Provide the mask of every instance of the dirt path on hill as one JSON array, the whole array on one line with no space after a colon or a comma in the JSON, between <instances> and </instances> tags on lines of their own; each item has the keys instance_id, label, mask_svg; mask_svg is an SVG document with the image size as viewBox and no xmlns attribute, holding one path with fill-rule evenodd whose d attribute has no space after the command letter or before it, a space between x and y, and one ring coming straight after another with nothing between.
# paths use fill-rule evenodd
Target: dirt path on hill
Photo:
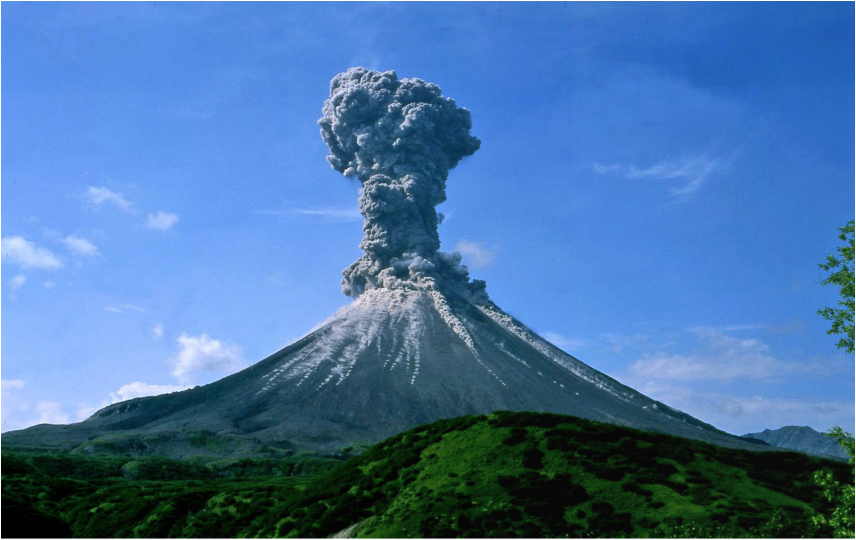
<instances>
[{"instance_id":1,"label":"dirt path on hill","mask_svg":"<svg viewBox=\"0 0 856 540\"><path fill-rule=\"evenodd\" d=\"M342 538L344 539L351 538L354 533L371 518L366 519L361 521L346 528L332 536L329 538Z\"/></svg>"}]
</instances>

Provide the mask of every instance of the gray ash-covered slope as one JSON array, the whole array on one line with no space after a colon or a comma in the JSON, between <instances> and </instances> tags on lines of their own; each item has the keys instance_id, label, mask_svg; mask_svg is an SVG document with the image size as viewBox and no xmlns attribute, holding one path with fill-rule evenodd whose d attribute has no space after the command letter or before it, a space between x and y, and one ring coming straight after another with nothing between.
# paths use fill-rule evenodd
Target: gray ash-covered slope
<instances>
[{"instance_id":1,"label":"gray ash-covered slope","mask_svg":"<svg viewBox=\"0 0 856 540\"><path fill-rule=\"evenodd\" d=\"M318 330L250 368L212 384L178 393L138 399L111 405L84 422L67 426L40 426L3 435L4 446L50 446L96 450L110 449L178 455L196 454L187 441L202 437L200 429L218 434L221 452L256 451L262 446L333 451L352 444L376 442L401 431L442 418L504 410L562 413L736 447L761 449L756 445L725 433L628 388L559 350L492 304L477 305L460 298L417 291L369 290ZM197 453L219 453L202 439Z\"/></svg>"},{"instance_id":2,"label":"gray ash-covered slope","mask_svg":"<svg viewBox=\"0 0 856 540\"><path fill-rule=\"evenodd\" d=\"M501 310L488 298L484 281L471 280L459 254L440 252L437 205L444 201L448 172L479 148L481 142L470 134L471 115L433 85L418 79L398 79L395 73L354 68L333 78L319 123L333 169L361 181L359 204L364 220L363 256L343 272L342 290L355 300L313 333L250 368L212 384L179 393L133 400L109 406L82 423L66 426L40 426L3 435L4 446L50 446L88 450L101 449L181 455L197 453L251 453L263 447L332 450L356 443L371 443L418 425L449 417L502 410L563 413L737 447L759 448L756 444L725 433L636 392L562 352Z\"/></svg>"}]
</instances>

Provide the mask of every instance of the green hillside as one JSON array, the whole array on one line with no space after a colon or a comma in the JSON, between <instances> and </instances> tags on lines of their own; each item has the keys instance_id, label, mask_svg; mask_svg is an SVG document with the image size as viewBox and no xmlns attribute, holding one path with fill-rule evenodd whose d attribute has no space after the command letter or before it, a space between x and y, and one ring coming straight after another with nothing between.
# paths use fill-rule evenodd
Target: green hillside
<instances>
[{"instance_id":1,"label":"green hillside","mask_svg":"<svg viewBox=\"0 0 856 540\"><path fill-rule=\"evenodd\" d=\"M359 537L826 537L831 533L812 527L810 514L829 510L811 478L814 472L825 468L847 483L852 480L852 466L789 452L752 452L726 449L699 442L556 415L503 412L436 422L395 436L332 468L335 460L309 456L207 463L144 458L135 460L40 454L3 454L3 522L13 529L36 512L62 521L79 537L324 537L346 530ZM12 502L19 511L6 512ZM29 504L31 514L19 510Z\"/></svg>"},{"instance_id":2,"label":"green hillside","mask_svg":"<svg viewBox=\"0 0 856 540\"><path fill-rule=\"evenodd\" d=\"M251 520L273 508L294 501L295 491L323 473L340 465L343 460L306 454L269 459L176 460L157 457L133 458L112 455L86 456L64 453L17 453L2 451L2 537L52 538L73 535L77 537L241 537L263 525L251 526Z\"/></svg>"}]
</instances>

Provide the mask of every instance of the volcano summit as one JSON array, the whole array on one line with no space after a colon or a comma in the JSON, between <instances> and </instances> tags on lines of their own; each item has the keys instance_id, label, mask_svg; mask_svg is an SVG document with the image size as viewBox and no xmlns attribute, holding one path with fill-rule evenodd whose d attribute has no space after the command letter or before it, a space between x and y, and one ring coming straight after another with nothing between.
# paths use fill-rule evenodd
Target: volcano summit
<instances>
[{"instance_id":1,"label":"volcano summit","mask_svg":"<svg viewBox=\"0 0 856 540\"><path fill-rule=\"evenodd\" d=\"M120 402L102 409L84 422L65 426L42 425L2 435L6 446L108 449L179 456L195 453L254 452L263 447L331 451L357 443L372 443L409 428L443 418L505 410L561 413L735 447L760 448L634 391L556 348L490 301L483 281L471 280L459 254L440 252L437 205L445 200L445 185L450 170L481 146L472 134L470 113L442 95L439 87L418 79L399 79L395 73L353 68L334 77L319 123L333 168L361 182L359 202L364 221L363 256L343 271L342 289L355 300L307 336L245 370L208 385L177 393Z\"/></svg>"}]
</instances>

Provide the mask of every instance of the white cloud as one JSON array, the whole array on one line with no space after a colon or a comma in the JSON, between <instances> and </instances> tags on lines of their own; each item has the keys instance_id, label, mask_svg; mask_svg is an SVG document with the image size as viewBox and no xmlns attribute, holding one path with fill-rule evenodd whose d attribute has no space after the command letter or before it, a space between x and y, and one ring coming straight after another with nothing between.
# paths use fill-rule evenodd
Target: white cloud
<instances>
[{"instance_id":1,"label":"white cloud","mask_svg":"<svg viewBox=\"0 0 856 540\"><path fill-rule=\"evenodd\" d=\"M763 329L764 325L759 324L755 323L750 323L746 324L735 324L725 325L717 328L720 330L730 332L752 330L756 330Z\"/></svg>"},{"instance_id":2,"label":"white cloud","mask_svg":"<svg viewBox=\"0 0 856 540\"><path fill-rule=\"evenodd\" d=\"M586 347L586 341L579 339L566 337L566 336L553 332L544 332L540 335L556 346L565 351L570 353L577 351Z\"/></svg>"},{"instance_id":3,"label":"white cloud","mask_svg":"<svg viewBox=\"0 0 856 540\"><path fill-rule=\"evenodd\" d=\"M10 380L0 380L0 389L4 392L17 389L21 389L26 385L25 381L18 379L12 379Z\"/></svg>"},{"instance_id":4,"label":"white cloud","mask_svg":"<svg viewBox=\"0 0 856 540\"><path fill-rule=\"evenodd\" d=\"M810 364L800 363L781 360L769 355L769 346L757 339L742 339L731 337L713 328L698 328L694 330L704 349L687 355L658 353L647 353L629 368L633 374L650 379L671 380L700 380L767 379L810 369Z\"/></svg>"},{"instance_id":5,"label":"white cloud","mask_svg":"<svg viewBox=\"0 0 856 540\"><path fill-rule=\"evenodd\" d=\"M486 267L493 261L498 250L498 246L486 247L483 243L464 240L459 240L452 250L458 252L464 257L466 263L474 268Z\"/></svg>"},{"instance_id":6,"label":"white cloud","mask_svg":"<svg viewBox=\"0 0 856 540\"><path fill-rule=\"evenodd\" d=\"M137 381L122 386L115 392L110 392L110 403L114 403L131 399L142 397L152 396L186 390L189 386L167 385L155 385Z\"/></svg>"},{"instance_id":7,"label":"white cloud","mask_svg":"<svg viewBox=\"0 0 856 540\"><path fill-rule=\"evenodd\" d=\"M805 327L805 323L800 320L796 320L789 323L773 324L747 323L749 324L734 324L718 327L719 330L730 332L754 330L758 330L778 334L792 334L802 331Z\"/></svg>"},{"instance_id":8,"label":"white cloud","mask_svg":"<svg viewBox=\"0 0 856 540\"><path fill-rule=\"evenodd\" d=\"M61 241L75 254L87 256L95 256L99 254L97 247L91 242L85 238L74 235L68 235Z\"/></svg>"},{"instance_id":9,"label":"white cloud","mask_svg":"<svg viewBox=\"0 0 856 540\"><path fill-rule=\"evenodd\" d=\"M601 175L619 175L631 180L642 179L648 179L674 181L678 184L670 189L671 195L676 196L688 195L698 190L704 183L712 172L722 166L724 162L701 155L676 159L667 159L647 168L640 168L633 164L618 164L606 165L596 162L592 164L594 172Z\"/></svg>"},{"instance_id":10,"label":"white cloud","mask_svg":"<svg viewBox=\"0 0 856 540\"><path fill-rule=\"evenodd\" d=\"M189 386L177 385L156 385L138 381L121 386L116 392L111 392L108 398L102 401L99 406L95 407L85 403L79 403L73 412L76 422L80 422L86 420L99 410L112 404L136 398L152 396L180 391L190 388ZM29 421L23 428L37 422L33 421ZM13 429L21 429L17 427Z\"/></svg>"},{"instance_id":11,"label":"white cloud","mask_svg":"<svg viewBox=\"0 0 856 540\"><path fill-rule=\"evenodd\" d=\"M65 405L55 401L37 401L34 407L22 390L26 385L25 381L18 379L2 380L2 431L18 430L42 423L55 424L66 424L72 421L79 422L85 420L97 411L111 404L130 399L181 391L191 387L184 385L156 385L137 381L122 386L115 392L111 392L107 399L103 400L97 408L85 403L79 403L75 406Z\"/></svg>"},{"instance_id":12,"label":"white cloud","mask_svg":"<svg viewBox=\"0 0 856 540\"><path fill-rule=\"evenodd\" d=\"M638 333L633 335L613 334L600 334L599 339L606 344L606 351L617 355L622 354L625 349L631 349L643 346L648 345L649 335Z\"/></svg>"},{"instance_id":13,"label":"white cloud","mask_svg":"<svg viewBox=\"0 0 856 540\"><path fill-rule=\"evenodd\" d=\"M27 415L30 405L21 389L25 388L26 382L17 378L12 380L2 380L2 408L0 408L0 430L5 431L25 428L36 422L33 418L27 419Z\"/></svg>"},{"instance_id":14,"label":"white cloud","mask_svg":"<svg viewBox=\"0 0 856 540\"><path fill-rule=\"evenodd\" d=\"M55 287L57 285L52 281L45 281L43 285L45 289L51 289Z\"/></svg>"},{"instance_id":15,"label":"white cloud","mask_svg":"<svg viewBox=\"0 0 856 540\"><path fill-rule=\"evenodd\" d=\"M321 208L301 208L285 210L265 211L257 212L260 214L269 215L297 216L314 218L320 221L331 222L347 222L360 221L364 218L360 213L359 209L355 207L341 208L327 207Z\"/></svg>"},{"instance_id":16,"label":"white cloud","mask_svg":"<svg viewBox=\"0 0 856 540\"><path fill-rule=\"evenodd\" d=\"M84 404L80 404L76 412L76 422L80 422L85 420L89 418L93 414L101 408L97 407L92 407Z\"/></svg>"},{"instance_id":17,"label":"white cloud","mask_svg":"<svg viewBox=\"0 0 856 540\"><path fill-rule=\"evenodd\" d=\"M26 385L25 381L18 379L1 380L2 400L2 431L22 429L38 424L48 423L53 424L65 424L69 422L69 416L64 412L61 403L53 401L38 401L34 408L27 398L26 393L21 391Z\"/></svg>"},{"instance_id":18,"label":"white cloud","mask_svg":"<svg viewBox=\"0 0 856 540\"><path fill-rule=\"evenodd\" d=\"M696 341L688 351L668 352L664 349L676 346L674 342L653 348L648 341L629 349L636 352L636 361L628 365L626 372L614 374L617 379L651 397L732 433L739 434L777 428L787 425L809 425L820 432L835 425L854 425L854 403L845 399L828 397L820 393L812 395L804 391L815 386L804 379L811 377L818 380L844 375L852 379L852 360L819 359L798 361L780 358L762 339L736 337L725 332L723 328L697 327L688 330ZM734 332L778 330L778 327L761 324L735 324L728 326Z\"/></svg>"},{"instance_id":19,"label":"white cloud","mask_svg":"<svg viewBox=\"0 0 856 540\"><path fill-rule=\"evenodd\" d=\"M308 216L315 216L330 221L361 221L363 218L358 208L322 208L318 209L301 209L295 210L295 213Z\"/></svg>"},{"instance_id":20,"label":"white cloud","mask_svg":"<svg viewBox=\"0 0 856 540\"><path fill-rule=\"evenodd\" d=\"M641 392L728 432L740 435L751 432L758 432L764 429L776 429L788 425L807 425L819 431L825 431L835 425L853 425L854 403L837 400L826 401L821 399L774 398L761 395L740 395L723 392L710 392L705 388L695 388L656 381L651 381L636 388Z\"/></svg>"},{"instance_id":21,"label":"white cloud","mask_svg":"<svg viewBox=\"0 0 856 540\"><path fill-rule=\"evenodd\" d=\"M153 337L156 339L160 339L163 335L163 325L162 323L158 323L152 330Z\"/></svg>"},{"instance_id":22,"label":"white cloud","mask_svg":"<svg viewBox=\"0 0 856 540\"><path fill-rule=\"evenodd\" d=\"M108 203L128 213L136 213L129 201L125 199L121 193L117 193L103 187L89 186L84 195L87 201L94 205L99 206L103 204Z\"/></svg>"},{"instance_id":23,"label":"white cloud","mask_svg":"<svg viewBox=\"0 0 856 540\"><path fill-rule=\"evenodd\" d=\"M226 345L218 340L211 339L205 334L195 337L182 333L177 339L181 349L174 361L175 366L171 374L184 384L191 384L197 376L207 372L214 372L225 375L233 373L247 366L241 355L241 349L236 345Z\"/></svg>"},{"instance_id":24,"label":"white cloud","mask_svg":"<svg viewBox=\"0 0 856 540\"><path fill-rule=\"evenodd\" d=\"M51 401L39 401L36 406L35 409L39 416L32 424L66 424L70 422L69 416L61 410L62 408L60 403Z\"/></svg>"},{"instance_id":25,"label":"white cloud","mask_svg":"<svg viewBox=\"0 0 856 540\"><path fill-rule=\"evenodd\" d=\"M176 214L160 211L155 214L149 213L147 217L146 226L147 228L164 232L170 230L175 223L179 221L179 216Z\"/></svg>"},{"instance_id":26,"label":"white cloud","mask_svg":"<svg viewBox=\"0 0 856 540\"><path fill-rule=\"evenodd\" d=\"M55 401L40 401L33 407L19 391L27 385L21 379L3 380L2 407L2 432L20 429L24 429L37 424L66 424L72 421L73 416L75 422L81 422L93 415L96 411L114 403L140 397L153 396L186 390L190 386L150 384L137 381L125 385L113 392L97 407L84 403L80 403L75 407L63 405Z\"/></svg>"},{"instance_id":27,"label":"white cloud","mask_svg":"<svg viewBox=\"0 0 856 540\"><path fill-rule=\"evenodd\" d=\"M128 311L134 311L142 313L148 313L144 308L139 307L132 304L123 304L120 306L104 306L105 310L110 312L119 314L124 313Z\"/></svg>"},{"instance_id":28,"label":"white cloud","mask_svg":"<svg viewBox=\"0 0 856 540\"><path fill-rule=\"evenodd\" d=\"M9 287L15 290L20 289L26 282L26 275L20 274L12 278L8 283Z\"/></svg>"},{"instance_id":29,"label":"white cloud","mask_svg":"<svg viewBox=\"0 0 856 540\"><path fill-rule=\"evenodd\" d=\"M20 236L12 236L10 237L3 237L0 241L0 249L2 252L3 260L14 263L23 268L29 268L52 269L62 267L62 262L58 257L46 249L38 247L36 245Z\"/></svg>"}]
</instances>

